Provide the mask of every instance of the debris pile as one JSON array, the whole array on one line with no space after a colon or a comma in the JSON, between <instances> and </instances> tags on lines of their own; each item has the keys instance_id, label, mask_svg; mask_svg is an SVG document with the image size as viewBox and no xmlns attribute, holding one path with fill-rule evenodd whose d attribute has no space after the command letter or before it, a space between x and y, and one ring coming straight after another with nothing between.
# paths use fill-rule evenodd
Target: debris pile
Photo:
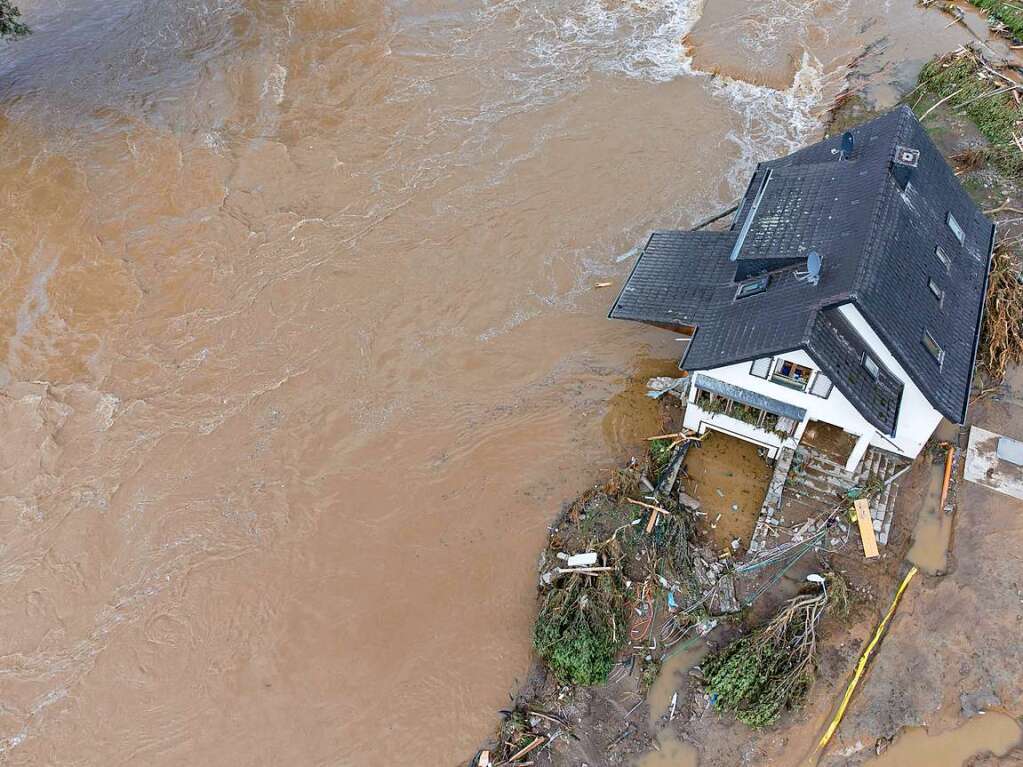
<instances>
[{"instance_id":1,"label":"debris pile","mask_svg":"<svg viewBox=\"0 0 1023 767\"><path fill-rule=\"evenodd\" d=\"M979 352L980 361L992 386L1000 383L1009 364L1018 365L1023 363L1023 283L1019 260L1004 243L995 249L989 279L982 336Z\"/></svg>"},{"instance_id":2,"label":"debris pile","mask_svg":"<svg viewBox=\"0 0 1023 767\"><path fill-rule=\"evenodd\" d=\"M469 764L473 767L499 767L503 765L533 764L536 757L549 748L560 738L572 736L572 725L567 719L554 713L532 709L526 705L507 712L501 726L497 745L492 749L479 750Z\"/></svg>"},{"instance_id":3,"label":"debris pile","mask_svg":"<svg viewBox=\"0 0 1023 767\"><path fill-rule=\"evenodd\" d=\"M919 81L924 91L935 95L940 98L921 115L921 122L938 106L944 104L967 115L991 144L986 151L991 160L1006 174L1017 177L1023 174L1023 138L1018 127L1023 99L1023 86L1017 81L1015 73L988 62L978 50L966 45L951 53L933 60L922 69Z\"/></svg>"},{"instance_id":4,"label":"debris pile","mask_svg":"<svg viewBox=\"0 0 1023 767\"><path fill-rule=\"evenodd\" d=\"M720 570L710 570L702 558L702 581L695 578L693 542L694 514L698 514L698 502L676 489L686 453L699 439L683 432L651 438L648 458L613 472L608 482L589 491L573 503L554 526L540 563L540 607L534 629L534 646L538 655L561 683L586 686L605 683L615 666L633 668L636 654L643 660L656 646L655 622L658 611L670 618L692 602L711 578L720 575Z\"/></svg>"}]
</instances>

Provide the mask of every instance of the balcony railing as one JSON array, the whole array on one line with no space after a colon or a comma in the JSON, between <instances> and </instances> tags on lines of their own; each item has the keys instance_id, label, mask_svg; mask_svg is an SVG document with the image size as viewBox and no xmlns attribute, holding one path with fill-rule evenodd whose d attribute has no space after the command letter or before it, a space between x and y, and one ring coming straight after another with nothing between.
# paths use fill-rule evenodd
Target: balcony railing
<instances>
[{"instance_id":1,"label":"balcony railing","mask_svg":"<svg viewBox=\"0 0 1023 767\"><path fill-rule=\"evenodd\" d=\"M797 424L791 419L753 406L738 402L722 395L698 388L695 403L700 409L712 414L722 414L784 439L791 438Z\"/></svg>"}]
</instances>

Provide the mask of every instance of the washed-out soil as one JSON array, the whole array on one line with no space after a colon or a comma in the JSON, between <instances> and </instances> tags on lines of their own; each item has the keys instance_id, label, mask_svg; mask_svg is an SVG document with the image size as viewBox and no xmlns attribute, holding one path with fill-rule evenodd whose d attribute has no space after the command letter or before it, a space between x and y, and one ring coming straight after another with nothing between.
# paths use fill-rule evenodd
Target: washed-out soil
<instances>
[{"instance_id":1,"label":"washed-out soil","mask_svg":"<svg viewBox=\"0 0 1023 767\"><path fill-rule=\"evenodd\" d=\"M684 485L688 494L700 500L702 516L697 527L700 539L719 555L741 557L747 551L773 470L755 445L721 433L708 430L699 446L691 450L686 460Z\"/></svg>"}]
</instances>

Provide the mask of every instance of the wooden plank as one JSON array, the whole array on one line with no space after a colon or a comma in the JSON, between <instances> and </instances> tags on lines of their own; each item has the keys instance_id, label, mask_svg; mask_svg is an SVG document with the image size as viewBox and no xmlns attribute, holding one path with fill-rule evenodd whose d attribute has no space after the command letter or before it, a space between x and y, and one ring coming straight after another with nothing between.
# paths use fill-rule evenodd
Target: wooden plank
<instances>
[{"instance_id":1,"label":"wooden plank","mask_svg":"<svg viewBox=\"0 0 1023 767\"><path fill-rule=\"evenodd\" d=\"M865 499L859 499L854 502L854 506L862 542L864 553L867 559L879 557L879 552L872 522L869 510L869 502Z\"/></svg>"}]
</instances>

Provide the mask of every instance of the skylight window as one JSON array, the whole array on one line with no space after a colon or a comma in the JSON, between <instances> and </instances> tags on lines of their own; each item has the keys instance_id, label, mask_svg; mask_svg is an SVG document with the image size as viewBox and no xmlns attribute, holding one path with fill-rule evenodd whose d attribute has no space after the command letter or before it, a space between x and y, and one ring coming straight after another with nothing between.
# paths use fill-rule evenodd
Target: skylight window
<instances>
[{"instance_id":1,"label":"skylight window","mask_svg":"<svg viewBox=\"0 0 1023 767\"><path fill-rule=\"evenodd\" d=\"M922 342L928 352L940 366L942 364L944 356L944 351L937 343L929 331L925 331L923 335Z\"/></svg>"},{"instance_id":2,"label":"skylight window","mask_svg":"<svg viewBox=\"0 0 1023 767\"><path fill-rule=\"evenodd\" d=\"M933 279L929 278L928 281L928 287L930 291L938 301L940 307L943 301L944 292L936 283Z\"/></svg>"},{"instance_id":3,"label":"skylight window","mask_svg":"<svg viewBox=\"0 0 1023 767\"><path fill-rule=\"evenodd\" d=\"M940 246L936 246L935 251L935 255L944 266L946 271L950 271L951 265L951 260L947 254Z\"/></svg>"},{"instance_id":4,"label":"skylight window","mask_svg":"<svg viewBox=\"0 0 1023 767\"><path fill-rule=\"evenodd\" d=\"M744 298L763 292L767 289L770 279L769 275L765 275L756 279L740 284L735 293L735 301Z\"/></svg>"},{"instance_id":5,"label":"skylight window","mask_svg":"<svg viewBox=\"0 0 1023 767\"><path fill-rule=\"evenodd\" d=\"M946 223L957 239L961 243L963 243L965 238L965 234L966 233L950 211L947 215Z\"/></svg>"},{"instance_id":6,"label":"skylight window","mask_svg":"<svg viewBox=\"0 0 1023 767\"><path fill-rule=\"evenodd\" d=\"M862 360L863 366L872 377L876 380L878 379L880 370L878 363L868 354L864 353Z\"/></svg>"}]
</instances>

